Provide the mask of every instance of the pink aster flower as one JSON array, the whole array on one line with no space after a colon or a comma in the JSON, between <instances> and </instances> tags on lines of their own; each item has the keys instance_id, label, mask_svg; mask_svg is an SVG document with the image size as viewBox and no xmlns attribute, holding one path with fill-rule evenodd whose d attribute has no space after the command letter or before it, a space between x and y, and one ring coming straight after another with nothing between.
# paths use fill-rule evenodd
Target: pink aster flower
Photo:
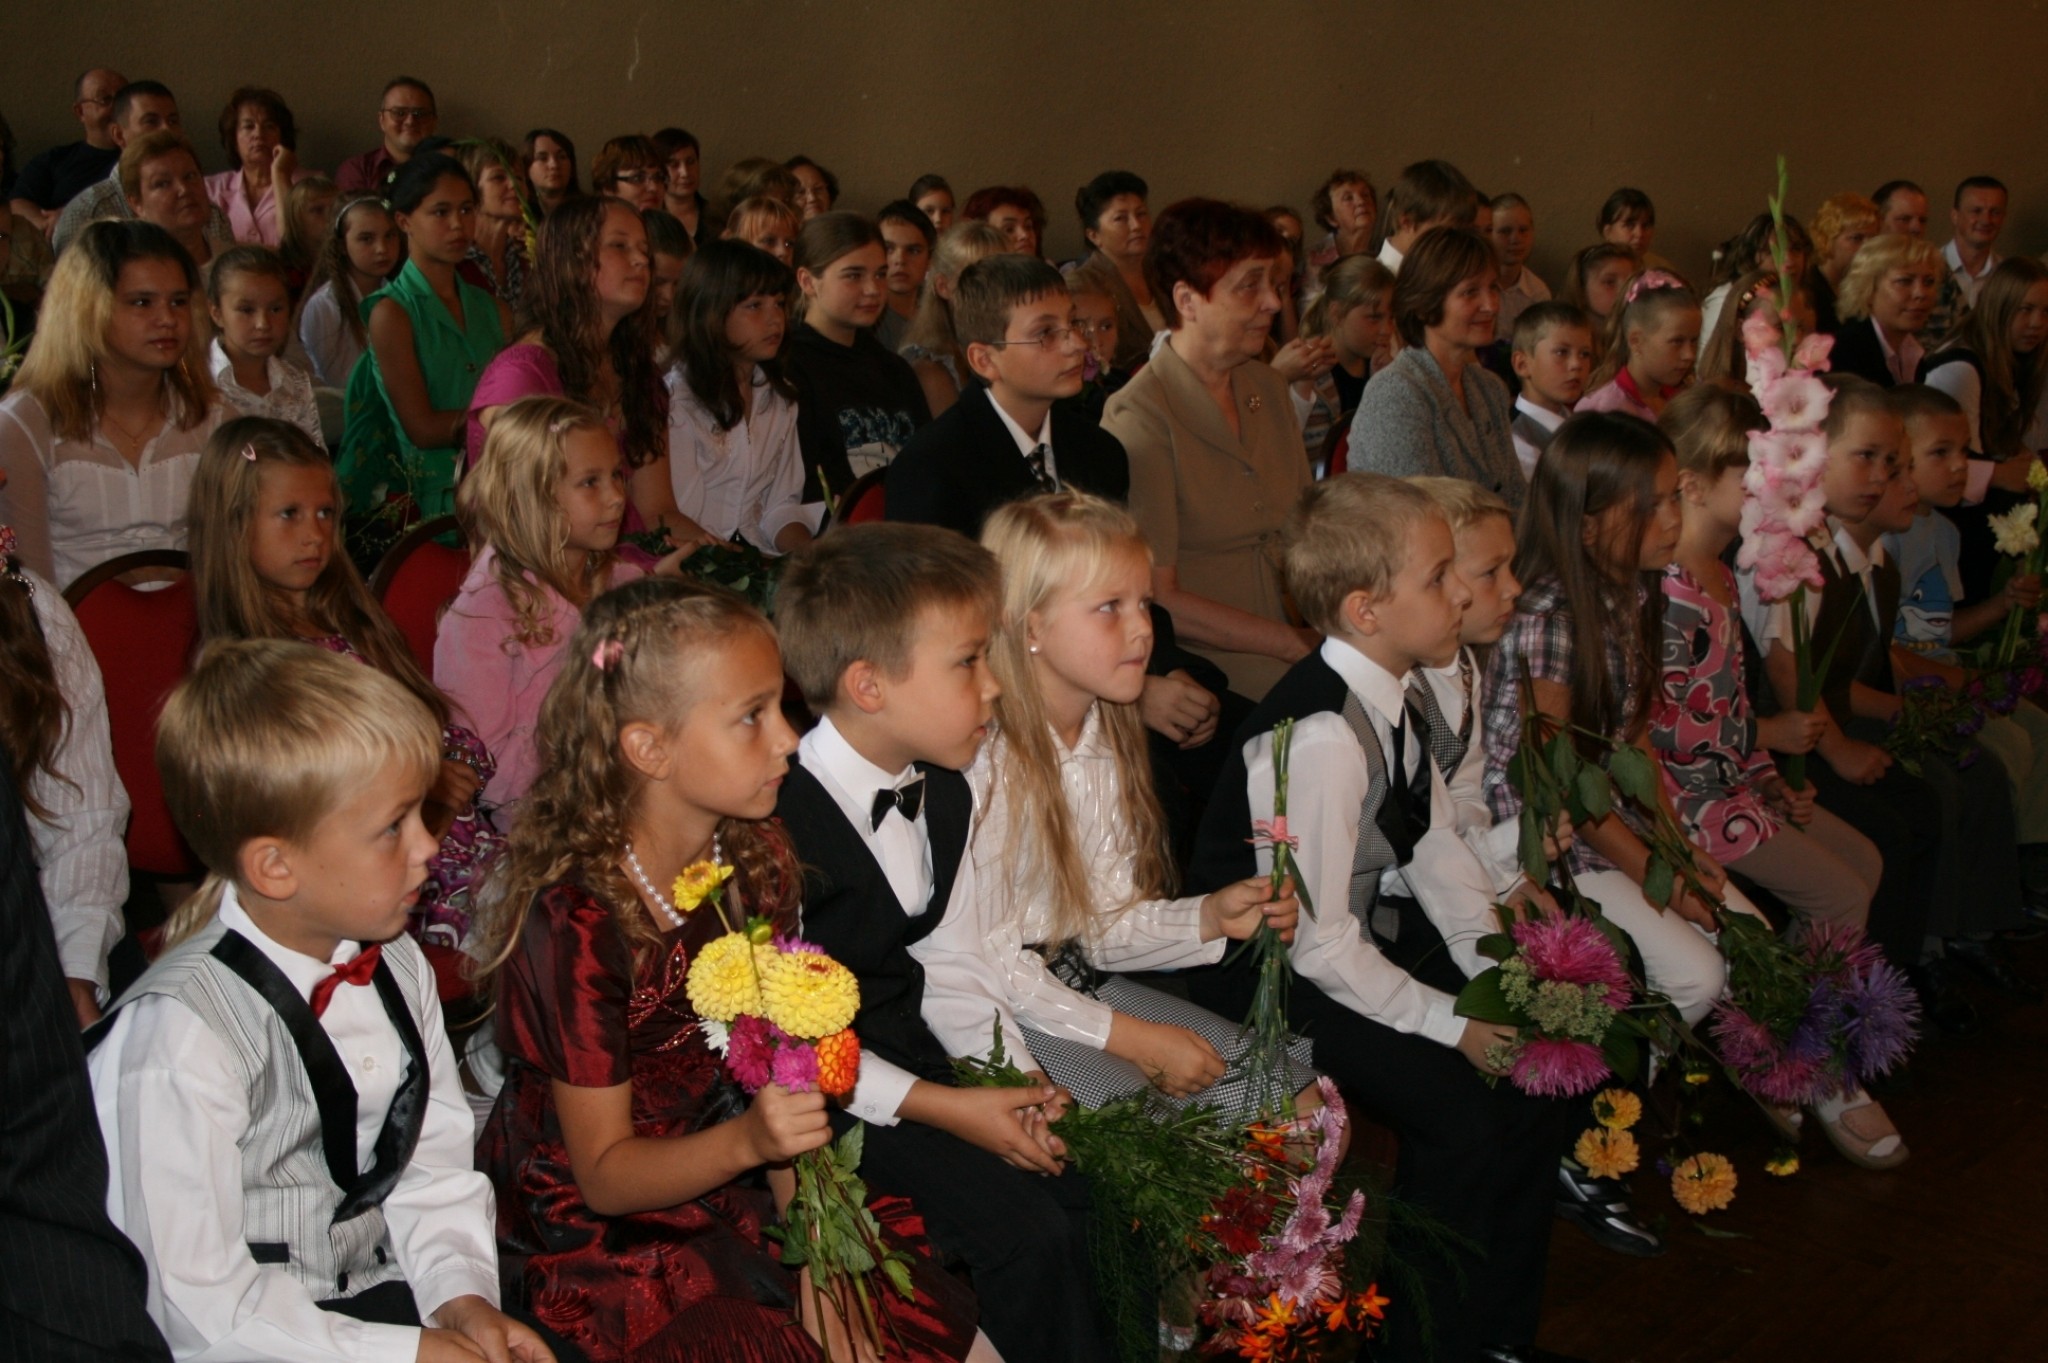
<instances>
[{"instance_id":1,"label":"pink aster flower","mask_svg":"<svg viewBox=\"0 0 2048 1363\"><path fill-rule=\"evenodd\" d=\"M1516 922L1512 933L1533 976L1540 981L1560 981L1573 984L1606 986L1605 1004L1616 1009L1625 1008L1632 997L1632 983L1607 936L1588 918L1564 915Z\"/></svg>"},{"instance_id":2,"label":"pink aster flower","mask_svg":"<svg viewBox=\"0 0 2048 1363\"><path fill-rule=\"evenodd\" d=\"M1510 1078L1523 1092L1546 1097L1575 1097L1594 1090L1607 1080L1611 1073L1601 1049L1585 1041L1525 1035L1512 1066Z\"/></svg>"}]
</instances>

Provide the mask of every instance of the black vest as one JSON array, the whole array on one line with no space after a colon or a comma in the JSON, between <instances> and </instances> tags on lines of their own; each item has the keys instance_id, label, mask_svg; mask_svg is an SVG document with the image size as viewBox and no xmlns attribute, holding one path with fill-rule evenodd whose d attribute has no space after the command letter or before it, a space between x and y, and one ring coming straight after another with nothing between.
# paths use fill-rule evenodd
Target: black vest
<instances>
[{"instance_id":1,"label":"black vest","mask_svg":"<svg viewBox=\"0 0 2048 1363\"><path fill-rule=\"evenodd\" d=\"M854 1026L865 1049L926 1080L952 1084L950 1059L921 1016L924 971L907 949L934 931L942 919L968 842L973 800L965 777L953 770L917 764L926 781L923 814L931 851L933 888L924 912L912 917L900 903L881 865L831 794L803 766L792 763L775 811L790 836L804 873L804 935L852 971L859 981L861 1000Z\"/></svg>"},{"instance_id":2,"label":"black vest","mask_svg":"<svg viewBox=\"0 0 2048 1363\"><path fill-rule=\"evenodd\" d=\"M1845 725L1852 719L1851 686L1858 682L1885 692L1893 691L1889 654L1891 635L1888 628L1881 634L1859 577L1838 566L1830 552L1816 552L1825 582L1813 630L1812 643L1816 664L1831 646L1835 650L1822 681L1821 695L1838 724ZM1900 580L1896 567L1888 561L1873 568L1871 575L1878 621L1895 620L1900 596Z\"/></svg>"}]
</instances>

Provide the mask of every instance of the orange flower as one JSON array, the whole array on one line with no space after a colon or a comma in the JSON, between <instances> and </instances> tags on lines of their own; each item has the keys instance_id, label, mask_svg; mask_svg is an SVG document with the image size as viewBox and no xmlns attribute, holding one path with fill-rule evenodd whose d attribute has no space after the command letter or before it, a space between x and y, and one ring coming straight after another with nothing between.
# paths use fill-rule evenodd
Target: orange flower
<instances>
[{"instance_id":1,"label":"orange flower","mask_svg":"<svg viewBox=\"0 0 2048 1363\"><path fill-rule=\"evenodd\" d=\"M1384 1308L1390 1304L1390 1298L1379 1295L1376 1281L1355 1296L1355 1307L1361 1315L1376 1321L1384 1321Z\"/></svg>"},{"instance_id":2,"label":"orange flower","mask_svg":"<svg viewBox=\"0 0 2048 1363\"><path fill-rule=\"evenodd\" d=\"M850 1028L837 1031L816 1041L819 1090L828 1096L839 1097L852 1092L858 1076L861 1050L856 1033Z\"/></svg>"},{"instance_id":3,"label":"orange flower","mask_svg":"<svg viewBox=\"0 0 2048 1363\"><path fill-rule=\"evenodd\" d=\"M1726 1208L1734 1199L1738 1176L1726 1157L1711 1153L1702 1153L1686 1159L1673 1172L1671 1183L1674 1198L1686 1212L1695 1215Z\"/></svg>"},{"instance_id":4,"label":"orange flower","mask_svg":"<svg viewBox=\"0 0 2048 1363\"><path fill-rule=\"evenodd\" d=\"M1296 1306L1273 1293L1252 1326L1253 1330L1267 1335L1277 1340L1284 1337L1295 1325Z\"/></svg>"}]
</instances>

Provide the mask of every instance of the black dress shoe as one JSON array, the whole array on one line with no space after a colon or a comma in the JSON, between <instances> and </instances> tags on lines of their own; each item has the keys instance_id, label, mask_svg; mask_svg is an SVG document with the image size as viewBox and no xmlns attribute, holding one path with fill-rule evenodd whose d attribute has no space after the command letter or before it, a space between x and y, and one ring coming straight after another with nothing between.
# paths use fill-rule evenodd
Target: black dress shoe
<instances>
[{"instance_id":1,"label":"black dress shoe","mask_svg":"<svg viewBox=\"0 0 2048 1363\"><path fill-rule=\"evenodd\" d=\"M1634 1257L1655 1257L1665 1252L1665 1242L1634 1215L1625 1185L1616 1180L1595 1178L1567 1160L1558 1166L1558 1186L1555 1207L1557 1215L1581 1227L1599 1244L1615 1252Z\"/></svg>"},{"instance_id":2,"label":"black dress shoe","mask_svg":"<svg viewBox=\"0 0 2048 1363\"><path fill-rule=\"evenodd\" d=\"M2040 1003L2043 997L2042 991L2015 971L2004 953L1991 943L1967 938L1956 938L1945 941L1944 948L1948 960L1967 969L2007 995L2027 1003Z\"/></svg>"},{"instance_id":3,"label":"black dress shoe","mask_svg":"<svg viewBox=\"0 0 2048 1363\"><path fill-rule=\"evenodd\" d=\"M1586 1360L1529 1345L1517 1346L1485 1346L1480 1349L1478 1356L1482 1363L1586 1363Z\"/></svg>"},{"instance_id":4,"label":"black dress shoe","mask_svg":"<svg viewBox=\"0 0 2048 1363\"><path fill-rule=\"evenodd\" d=\"M1962 991L1955 967L1946 958L1936 957L1910 969L1907 974L1920 1000L1924 1016L1941 1032L1952 1037L1968 1037L1981 1030L1982 1022L1975 1007Z\"/></svg>"}]
</instances>

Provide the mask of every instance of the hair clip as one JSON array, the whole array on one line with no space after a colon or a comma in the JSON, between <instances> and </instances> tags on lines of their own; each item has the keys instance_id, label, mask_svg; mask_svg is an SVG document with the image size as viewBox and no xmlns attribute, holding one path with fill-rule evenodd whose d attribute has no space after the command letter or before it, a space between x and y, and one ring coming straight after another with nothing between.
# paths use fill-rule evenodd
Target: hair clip
<instances>
[{"instance_id":1,"label":"hair clip","mask_svg":"<svg viewBox=\"0 0 2048 1363\"><path fill-rule=\"evenodd\" d=\"M252 442L244 445L240 452L241 458L248 462L253 463L257 461L257 452Z\"/></svg>"},{"instance_id":2,"label":"hair clip","mask_svg":"<svg viewBox=\"0 0 2048 1363\"><path fill-rule=\"evenodd\" d=\"M559 435L573 424L572 419L564 417L550 422L547 429L551 435Z\"/></svg>"},{"instance_id":3,"label":"hair clip","mask_svg":"<svg viewBox=\"0 0 2048 1363\"><path fill-rule=\"evenodd\" d=\"M1675 275L1662 269L1648 269L1639 274L1626 291L1623 304L1633 303L1643 292L1673 288L1682 289L1687 287L1683 281Z\"/></svg>"},{"instance_id":4,"label":"hair clip","mask_svg":"<svg viewBox=\"0 0 2048 1363\"><path fill-rule=\"evenodd\" d=\"M606 672L620 661L624 653L623 643L615 638L601 642L594 650L592 656L592 663L601 672Z\"/></svg>"}]
</instances>

